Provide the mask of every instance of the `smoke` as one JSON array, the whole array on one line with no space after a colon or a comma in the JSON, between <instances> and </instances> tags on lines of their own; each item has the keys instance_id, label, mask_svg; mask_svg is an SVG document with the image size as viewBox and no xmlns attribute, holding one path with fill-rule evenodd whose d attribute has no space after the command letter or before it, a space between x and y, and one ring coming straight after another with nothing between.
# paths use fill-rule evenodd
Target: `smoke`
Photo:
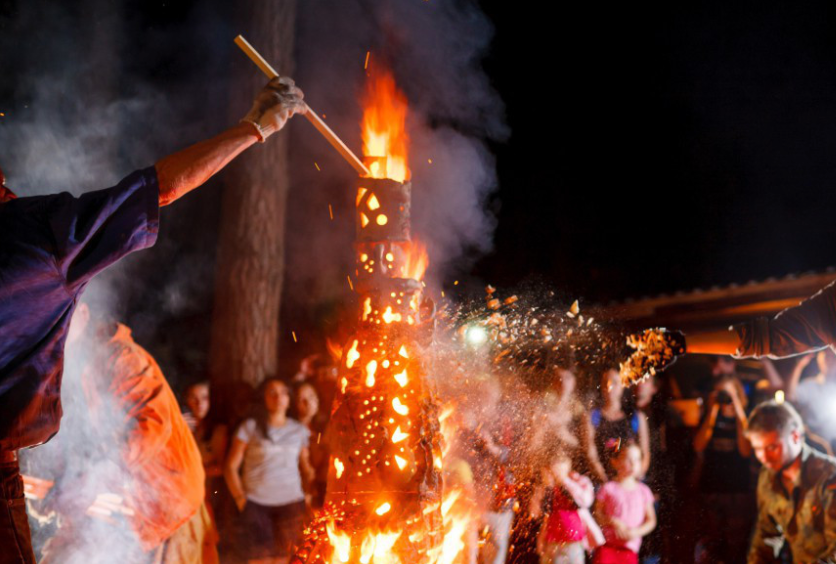
<instances>
[{"instance_id":1,"label":"smoke","mask_svg":"<svg viewBox=\"0 0 836 564\"><path fill-rule=\"evenodd\" d=\"M216 77L227 61L212 55L218 38L232 37L215 16L204 11L186 15L195 25L182 25L176 32L148 29L125 1L87 0L80 2L14 2L0 6L0 114L0 160L9 186L21 197L68 192L75 195L112 186L131 171L149 166L169 152L221 130L227 123L225 116L225 86ZM98 312L132 325L138 338L160 360L169 379L178 375L170 366L187 365L191 332L183 329L178 344L185 344L177 354L163 344L173 318L211 309L214 238L218 197L210 192L210 205L198 195L178 203L179 225L164 211L157 248L123 259L90 282L82 298ZM62 393L64 412L60 433L45 445L22 454L23 473L58 482L45 501L30 503L30 515L39 515L33 531L36 550L60 528L73 530L73 546L51 548L59 561L92 563L130 560L123 532L131 530L125 525L116 527L87 517L84 511L97 494L116 490L130 478L115 460L117 447L102 449L103 432L125 426L125 413L116 409L94 429L78 373L89 351L69 344ZM170 57L178 52L176 42L194 40L182 58L192 55L187 71L178 76ZM183 217L207 227L196 231ZM193 345L204 353L208 344L200 341Z\"/></svg>"},{"instance_id":2,"label":"smoke","mask_svg":"<svg viewBox=\"0 0 836 564\"><path fill-rule=\"evenodd\" d=\"M436 2L401 0L382 2L356 0L299 2L296 78L312 108L319 113L356 153L360 153L361 100L365 85L367 53L370 67L378 65L389 67L408 100L410 112L407 125L410 137L409 164L412 171L413 197L412 218L413 236L426 244L431 258L430 282L466 270L477 256L491 249L495 218L486 205L497 184L494 158L487 144L508 137L503 103L481 65L493 37L493 26L474 1ZM302 301L340 301L349 294L344 275L353 271L353 255L349 245L334 242L353 240L353 199L357 176L307 124L297 124L298 145L293 152L294 187L290 197L288 223L289 267L286 295ZM329 203L335 216L330 220Z\"/></svg>"},{"instance_id":3,"label":"smoke","mask_svg":"<svg viewBox=\"0 0 836 564\"><path fill-rule=\"evenodd\" d=\"M226 106L229 57L240 57L229 40L240 30L231 30L220 1L165 8L176 12L169 27L151 25L130 9L139 3L86 0L77 3L20 1L0 5L0 114L0 161L11 187L22 197L66 191L76 194L111 186L132 170L150 165L173 150L222 130L228 124ZM485 205L497 183L489 142L507 137L503 104L480 65L494 33L491 24L474 2L319 0L298 3L297 81L306 91L309 102L352 147L359 151L360 96L364 85L366 52L371 52L372 64L389 64L410 103L411 166L413 171L413 233L428 245L435 275L465 269L475 255L489 250L495 222ZM83 298L131 326L137 339L158 359L169 380L201 371L184 351L208 349L208 330L173 321L210 310L218 204L217 189L210 186L176 204L176 211L164 213L157 247L122 261L90 283ZM349 294L344 275L352 271L354 173L306 122L297 118L292 128L294 185L289 204L287 242L289 260L287 294L295 296L296 305L323 316ZM67 452L80 469L94 458L94 440L73 428L75 416L84 418L84 399L69 370L63 396L67 411L62 432L49 445L29 452L32 473L56 471ZM177 333L177 353L166 336Z\"/></svg>"}]
</instances>

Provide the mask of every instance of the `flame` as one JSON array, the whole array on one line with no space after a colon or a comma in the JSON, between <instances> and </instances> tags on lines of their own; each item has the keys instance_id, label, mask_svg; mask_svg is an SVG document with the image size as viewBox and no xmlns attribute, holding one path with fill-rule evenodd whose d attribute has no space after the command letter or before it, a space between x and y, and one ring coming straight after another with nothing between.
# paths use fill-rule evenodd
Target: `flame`
<instances>
[{"instance_id":1,"label":"flame","mask_svg":"<svg viewBox=\"0 0 836 564\"><path fill-rule=\"evenodd\" d=\"M326 340L326 344L328 352L334 361L338 362L341 359L343 347L337 342L327 338Z\"/></svg>"},{"instance_id":2,"label":"flame","mask_svg":"<svg viewBox=\"0 0 836 564\"><path fill-rule=\"evenodd\" d=\"M336 473L336 476L338 479L341 478L345 468L343 463L341 462L339 458L335 458L334 461L334 465Z\"/></svg>"},{"instance_id":3,"label":"flame","mask_svg":"<svg viewBox=\"0 0 836 564\"><path fill-rule=\"evenodd\" d=\"M326 529L330 542L334 549L334 558L332 558L332 564L345 564L349 562L351 545L351 537L344 533L337 531L335 525L331 522L326 524Z\"/></svg>"},{"instance_id":4,"label":"flame","mask_svg":"<svg viewBox=\"0 0 836 564\"><path fill-rule=\"evenodd\" d=\"M403 316L399 313L393 313L391 305L387 307L382 316L382 317L386 324L389 324L395 321L401 322Z\"/></svg>"},{"instance_id":5,"label":"flame","mask_svg":"<svg viewBox=\"0 0 836 564\"><path fill-rule=\"evenodd\" d=\"M352 368L355 362L360 358L360 354L357 349L359 342L354 339L353 343L346 356L346 368Z\"/></svg>"},{"instance_id":6,"label":"flame","mask_svg":"<svg viewBox=\"0 0 836 564\"><path fill-rule=\"evenodd\" d=\"M373 387L375 384L375 374L377 370L377 360L371 360L366 367L367 376L365 382L367 387Z\"/></svg>"},{"instance_id":7,"label":"flame","mask_svg":"<svg viewBox=\"0 0 836 564\"><path fill-rule=\"evenodd\" d=\"M382 504L374 511L377 515L381 516L387 513L391 510L391 504L388 502L386 502Z\"/></svg>"},{"instance_id":8,"label":"flame","mask_svg":"<svg viewBox=\"0 0 836 564\"><path fill-rule=\"evenodd\" d=\"M445 490L442 497L441 510L444 532L441 545L434 551L435 564L454 564L461 561L461 556L469 542L474 542L476 524L478 520L477 506L471 492L462 485L455 483L455 471L452 475L445 477ZM439 420L444 447L441 457L435 458L434 463L445 468L454 467L462 461L458 461L450 448L458 431L457 427L456 418L452 417L456 407L453 403L449 403L443 407Z\"/></svg>"},{"instance_id":9,"label":"flame","mask_svg":"<svg viewBox=\"0 0 836 564\"><path fill-rule=\"evenodd\" d=\"M406 467L407 463L406 459L403 458L395 454L394 458L396 463L400 470L402 470Z\"/></svg>"},{"instance_id":10,"label":"flame","mask_svg":"<svg viewBox=\"0 0 836 564\"><path fill-rule=\"evenodd\" d=\"M364 112L362 126L363 152L366 157L378 157L369 163L371 178L387 178L404 183L409 177L409 171L407 167L407 153L408 137L406 133L407 102L405 96L397 88L392 74L388 71L376 69L370 78L364 104Z\"/></svg>"},{"instance_id":11,"label":"flame","mask_svg":"<svg viewBox=\"0 0 836 564\"><path fill-rule=\"evenodd\" d=\"M409 411L407 406L402 403L398 397L395 397L392 401L392 405L394 410L399 414L404 416L408 414Z\"/></svg>"},{"instance_id":12,"label":"flame","mask_svg":"<svg viewBox=\"0 0 836 564\"><path fill-rule=\"evenodd\" d=\"M409 278L421 281L429 264L429 258L426 247L423 243L417 240L414 240L404 245L407 254L406 261L401 273L403 278Z\"/></svg>"},{"instance_id":13,"label":"flame","mask_svg":"<svg viewBox=\"0 0 836 564\"><path fill-rule=\"evenodd\" d=\"M395 564L401 561L396 555L392 553L392 548L397 540L400 536L402 532L393 532L387 533L369 534L361 546L361 563L367 563L373 556L375 564Z\"/></svg>"},{"instance_id":14,"label":"flame","mask_svg":"<svg viewBox=\"0 0 836 564\"><path fill-rule=\"evenodd\" d=\"M396 381L401 387L405 387L408 382L408 378L407 371L405 368L401 373L395 374L394 377Z\"/></svg>"},{"instance_id":15,"label":"flame","mask_svg":"<svg viewBox=\"0 0 836 564\"><path fill-rule=\"evenodd\" d=\"M364 540L361 546L360 564L369 564L374 554L375 549L376 545L376 536L372 535L368 535Z\"/></svg>"},{"instance_id":16,"label":"flame","mask_svg":"<svg viewBox=\"0 0 836 564\"><path fill-rule=\"evenodd\" d=\"M400 426L398 426L393 433L391 441L395 444L405 439L409 436L408 433L402 433Z\"/></svg>"}]
</instances>

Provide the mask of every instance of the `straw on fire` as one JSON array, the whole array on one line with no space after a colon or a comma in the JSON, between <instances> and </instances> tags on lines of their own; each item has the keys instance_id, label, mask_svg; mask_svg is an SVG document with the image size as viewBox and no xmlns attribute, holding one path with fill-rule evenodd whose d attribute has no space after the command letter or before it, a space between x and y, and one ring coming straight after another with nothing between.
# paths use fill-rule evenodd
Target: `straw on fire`
<instances>
[{"instance_id":1,"label":"straw on fire","mask_svg":"<svg viewBox=\"0 0 836 564\"><path fill-rule=\"evenodd\" d=\"M663 370L672 364L678 356L685 353L684 341L680 333L662 328L655 328L646 330L638 334L630 335L627 339L627 345L634 350L628 359L620 365L620 375L625 385L632 385Z\"/></svg>"},{"instance_id":2,"label":"straw on fire","mask_svg":"<svg viewBox=\"0 0 836 564\"><path fill-rule=\"evenodd\" d=\"M370 176L369 170L363 163L306 103L307 113L306 111L305 116L326 139L361 176ZM239 34L234 40L236 44L262 71L270 80L279 76L277 71Z\"/></svg>"}]
</instances>

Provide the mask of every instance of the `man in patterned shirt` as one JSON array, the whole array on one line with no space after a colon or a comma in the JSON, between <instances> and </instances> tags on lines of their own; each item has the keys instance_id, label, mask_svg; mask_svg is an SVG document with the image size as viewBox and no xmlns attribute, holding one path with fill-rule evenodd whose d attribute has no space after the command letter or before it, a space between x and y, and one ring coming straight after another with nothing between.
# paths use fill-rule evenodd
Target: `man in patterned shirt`
<instances>
[{"instance_id":1,"label":"man in patterned shirt","mask_svg":"<svg viewBox=\"0 0 836 564\"><path fill-rule=\"evenodd\" d=\"M757 458L762 464L758 482L758 517L748 557L748 564L765 564L775 562L783 544L788 544L794 564L821 563L836 564L836 459L819 453L804 443L804 426L801 418L791 404L770 401L759 404L749 417L747 434Z\"/></svg>"}]
</instances>

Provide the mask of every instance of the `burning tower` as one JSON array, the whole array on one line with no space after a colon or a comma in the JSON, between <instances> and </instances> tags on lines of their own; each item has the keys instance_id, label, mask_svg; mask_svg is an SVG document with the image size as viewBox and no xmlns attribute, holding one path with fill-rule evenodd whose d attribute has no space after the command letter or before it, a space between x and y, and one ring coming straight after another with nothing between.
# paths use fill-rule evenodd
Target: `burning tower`
<instances>
[{"instance_id":1,"label":"burning tower","mask_svg":"<svg viewBox=\"0 0 836 564\"><path fill-rule=\"evenodd\" d=\"M356 195L356 289L360 305L358 329L343 347L337 393L328 433L331 450L325 513L312 525L297 559L335 564L432 563L439 561L443 543L441 459L441 438L435 389L426 377L427 366L421 352L431 337L431 309L422 304L422 277L428 261L422 247L411 240L410 225L411 185L407 166L406 101L389 74L372 76L364 117L363 130L365 163L371 174L359 180Z\"/></svg>"}]
</instances>

